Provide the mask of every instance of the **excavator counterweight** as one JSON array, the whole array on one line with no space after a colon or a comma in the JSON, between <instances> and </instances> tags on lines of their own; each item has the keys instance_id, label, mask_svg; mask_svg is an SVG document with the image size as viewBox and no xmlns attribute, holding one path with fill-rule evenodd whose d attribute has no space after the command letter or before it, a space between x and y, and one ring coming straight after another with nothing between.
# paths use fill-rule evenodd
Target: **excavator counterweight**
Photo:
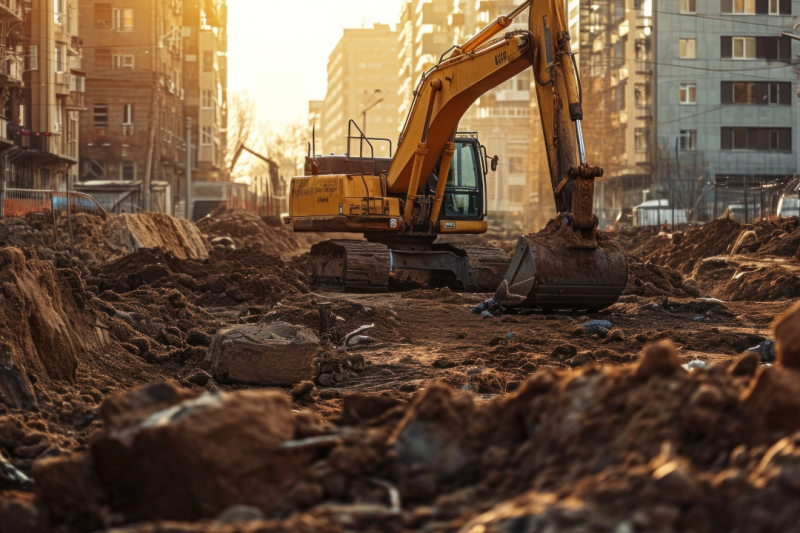
<instances>
[{"instance_id":1,"label":"excavator counterweight","mask_svg":"<svg viewBox=\"0 0 800 533\"><path fill-rule=\"evenodd\" d=\"M305 175L291 180L290 220L295 230L363 233L367 241L329 241L313 246L308 266L312 285L335 290L386 290L392 279L422 279L431 285L447 285L460 290L496 290L495 298L506 306L525 306L546 309L598 309L614 304L627 283L627 257L620 245L598 229L593 210L594 182L603 176L603 168L588 165L582 129L583 114L580 85L562 0L528 0L449 52L421 78L401 133L396 153L390 158L373 158L372 142L351 122L361 135L346 137L368 147L370 154L321 157L309 152ZM487 229L487 154L476 135L458 132L459 121L478 97L529 68L533 71L557 216L541 232L521 237L510 262L499 248L436 241L438 236L486 233ZM514 19L528 9L529 30L510 30Z\"/></svg>"}]
</instances>

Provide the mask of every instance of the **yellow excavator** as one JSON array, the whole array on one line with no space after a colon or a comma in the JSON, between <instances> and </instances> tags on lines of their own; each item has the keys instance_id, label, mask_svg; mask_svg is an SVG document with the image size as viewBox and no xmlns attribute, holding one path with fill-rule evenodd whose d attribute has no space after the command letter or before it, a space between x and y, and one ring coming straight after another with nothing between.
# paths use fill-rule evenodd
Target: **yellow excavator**
<instances>
[{"instance_id":1,"label":"yellow excavator","mask_svg":"<svg viewBox=\"0 0 800 533\"><path fill-rule=\"evenodd\" d=\"M597 229L598 219L592 212L595 179L603 176L602 168L587 165L581 123L583 116L580 81L561 0L527 0L511 13L497 19L464 44L452 48L421 79L394 154L389 158L375 158L373 145L387 140L366 138L351 120L346 138L359 144L359 155L308 156L304 176L291 179L289 222L295 231L362 233L366 240L330 240L312 247L308 270L312 287L336 290L386 291L391 277L412 273L430 283L468 290L496 290L495 299L504 305L552 309L599 309L615 304L627 284L627 255L616 241ZM521 237L510 262L502 251L490 246L434 242L441 235L486 233L487 229L486 177L489 169L496 170L497 158L489 158L475 134L457 132L459 121L477 98L528 68L533 70L557 215L541 232ZM524 10L529 9L529 29L502 33Z\"/></svg>"}]
</instances>

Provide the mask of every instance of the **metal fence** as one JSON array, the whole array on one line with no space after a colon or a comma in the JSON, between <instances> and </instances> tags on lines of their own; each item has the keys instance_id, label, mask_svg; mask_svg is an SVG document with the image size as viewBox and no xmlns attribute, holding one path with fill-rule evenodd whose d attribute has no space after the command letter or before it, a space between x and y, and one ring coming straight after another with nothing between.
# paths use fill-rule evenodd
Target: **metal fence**
<instances>
[{"instance_id":1,"label":"metal fence","mask_svg":"<svg viewBox=\"0 0 800 533\"><path fill-rule=\"evenodd\" d=\"M0 192L0 199L2 199L2 212L0 216L8 218L23 218L32 214L86 213L97 214L104 218L108 215L106 211L90 196L83 193L46 190L20 189L10 188Z\"/></svg>"}]
</instances>

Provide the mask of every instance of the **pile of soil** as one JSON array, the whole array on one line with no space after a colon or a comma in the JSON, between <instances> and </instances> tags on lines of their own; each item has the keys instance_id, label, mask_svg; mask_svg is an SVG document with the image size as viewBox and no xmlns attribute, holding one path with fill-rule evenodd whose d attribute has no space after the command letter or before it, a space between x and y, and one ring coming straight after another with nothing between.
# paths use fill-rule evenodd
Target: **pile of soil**
<instances>
[{"instance_id":1,"label":"pile of soil","mask_svg":"<svg viewBox=\"0 0 800 533\"><path fill-rule=\"evenodd\" d=\"M259 216L240 209L229 210L226 206L222 205L197 223L197 228L210 240L219 237L230 237L234 242L236 247L259 248L268 254L288 257L301 252L301 245L297 237L288 226L268 226Z\"/></svg>"},{"instance_id":2,"label":"pile of soil","mask_svg":"<svg viewBox=\"0 0 800 533\"><path fill-rule=\"evenodd\" d=\"M736 274L716 292L718 297L726 300L769 301L788 299L794 300L800 297L800 277L797 271L793 271L778 265L771 265L749 270L740 271Z\"/></svg>"},{"instance_id":3,"label":"pile of soil","mask_svg":"<svg viewBox=\"0 0 800 533\"><path fill-rule=\"evenodd\" d=\"M158 213L148 213L99 216L94 214L78 213L73 215L74 262L100 263L120 258L141 248L158 247L165 249L177 257L183 259L203 259L207 257L209 246L198 230L191 222ZM26 219L8 219L0 221L0 246L33 247L40 257L52 260L55 255L69 253L69 241L67 221L64 215L58 218L57 229L54 233L52 217L31 215Z\"/></svg>"},{"instance_id":4,"label":"pile of soil","mask_svg":"<svg viewBox=\"0 0 800 533\"><path fill-rule=\"evenodd\" d=\"M628 282L623 295L635 295L647 297L673 295L686 296L681 289L684 279L680 273L667 266L661 266L649 261L644 262L633 256L628 257Z\"/></svg>"},{"instance_id":5,"label":"pile of soil","mask_svg":"<svg viewBox=\"0 0 800 533\"><path fill-rule=\"evenodd\" d=\"M177 291L195 305L210 308L247 306L271 306L289 294L308 293L304 275L295 270L278 256L265 253L263 248L215 251L207 260L197 261L180 259L167 251L159 249L142 249L121 259L94 268L93 276L87 280L90 285L96 287L98 292L111 291L122 294L144 287Z\"/></svg>"},{"instance_id":6,"label":"pile of soil","mask_svg":"<svg viewBox=\"0 0 800 533\"><path fill-rule=\"evenodd\" d=\"M340 415L326 422L307 412L293 412L290 403L273 392L201 395L164 385L108 399L101 409L104 425L87 451L72 457L43 460L35 470L37 501L17 499L14 513L0 507L0 524L21 514L40 527L28 531L94 531L110 524L139 524L124 531L154 532L165 527L186 532L341 531L511 532L516 531L701 531L721 533L733 530L776 532L792 530L800 520L794 477L800 465L800 436L798 370L784 367L758 368L758 356L747 355L734 362L688 372L681 368L675 348L669 342L648 346L637 364L601 369L590 366L575 372L539 371L508 396L485 402L438 384L427 388L407 403L390 397L346 395ZM504 385L489 378L475 382L491 390Z\"/></svg>"}]
</instances>

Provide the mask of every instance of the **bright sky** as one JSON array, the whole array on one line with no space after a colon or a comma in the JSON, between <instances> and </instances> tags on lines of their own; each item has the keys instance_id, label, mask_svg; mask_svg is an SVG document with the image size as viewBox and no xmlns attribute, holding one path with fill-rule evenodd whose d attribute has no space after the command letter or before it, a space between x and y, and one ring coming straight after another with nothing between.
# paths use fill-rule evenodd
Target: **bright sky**
<instances>
[{"instance_id":1,"label":"bright sky","mask_svg":"<svg viewBox=\"0 0 800 533\"><path fill-rule=\"evenodd\" d=\"M262 120L277 125L307 118L308 101L324 99L327 81L326 70L328 57L342 35L344 28L358 28L376 23L396 24L403 0L229 0L229 91L246 91L257 104L258 117Z\"/></svg>"}]
</instances>

